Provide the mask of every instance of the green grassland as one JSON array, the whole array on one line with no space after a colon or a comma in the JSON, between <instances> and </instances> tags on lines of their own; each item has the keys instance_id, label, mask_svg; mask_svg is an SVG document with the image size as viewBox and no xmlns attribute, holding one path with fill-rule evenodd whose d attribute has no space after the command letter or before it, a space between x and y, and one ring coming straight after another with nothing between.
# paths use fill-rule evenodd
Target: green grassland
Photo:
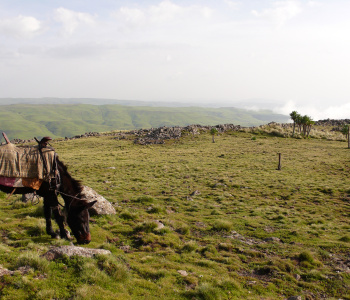
<instances>
[{"instance_id":1,"label":"green grassland","mask_svg":"<svg viewBox=\"0 0 350 300\"><path fill-rule=\"evenodd\" d=\"M115 130L127 130L165 126L186 126L190 124L212 125L228 123L237 124L244 126L257 126L271 121L280 122L287 122L289 117L279 114L275 114L270 111L262 111L256 112L234 108L214 108L192 107L151 107L112 105L97 105L79 104L75 105L59 104L44 105L22 104L14 105L0 105L0 130L6 132L9 138L30 139L34 137L40 138L44 136L50 136L54 138L61 137L70 137L87 132L101 132Z\"/></svg>"},{"instance_id":2,"label":"green grassland","mask_svg":"<svg viewBox=\"0 0 350 300\"><path fill-rule=\"evenodd\" d=\"M282 299L300 295L304 299L350 299L349 255L350 251L350 182L348 178L350 169L349 150L346 142L323 139L285 138L263 132L246 130L241 132L228 132L215 137L215 144L208 132L193 136L189 134L161 145L142 146L133 144L132 138L119 140L112 136L105 136L63 141L56 140L52 143L62 160L67 164L72 175L97 191L112 203L117 211L117 215L93 217L91 221L92 242L84 247L109 249L112 253L110 257L99 256L92 259L75 257L48 262L40 256L53 245L70 244L66 241L50 239L44 232L45 224L40 205L22 204L17 195L6 201L6 194L0 194L0 263L11 271L23 266L31 266L26 275L0 276L0 299ZM277 171L278 153L282 153L282 169ZM157 220L166 226L157 230Z\"/></svg>"}]
</instances>

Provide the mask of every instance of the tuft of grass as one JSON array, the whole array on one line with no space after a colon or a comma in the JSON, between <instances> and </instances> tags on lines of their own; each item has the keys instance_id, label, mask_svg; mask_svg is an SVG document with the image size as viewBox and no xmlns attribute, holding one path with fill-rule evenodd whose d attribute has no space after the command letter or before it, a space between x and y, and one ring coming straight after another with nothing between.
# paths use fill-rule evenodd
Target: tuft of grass
<instances>
[{"instance_id":1,"label":"tuft of grass","mask_svg":"<svg viewBox=\"0 0 350 300\"><path fill-rule=\"evenodd\" d=\"M34 269L44 273L49 271L49 262L44 258L40 257L38 253L32 251L28 251L26 252L25 252L19 256L16 262L16 266L17 268L21 267L25 267L28 266Z\"/></svg>"},{"instance_id":2,"label":"tuft of grass","mask_svg":"<svg viewBox=\"0 0 350 300\"><path fill-rule=\"evenodd\" d=\"M221 299L221 293L219 289L219 288L214 286L210 283L205 282L198 285L194 291L190 291L184 294L189 298L192 299L211 300L216 300Z\"/></svg>"},{"instance_id":3,"label":"tuft of grass","mask_svg":"<svg viewBox=\"0 0 350 300\"><path fill-rule=\"evenodd\" d=\"M192 241L194 240L190 241L186 243L185 244L182 248L183 253L184 252L188 252L187 253L196 251L199 247L199 246L196 241Z\"/></svg>"},{"instance_id":4,"label":"tuft of grass","mask_svg":"<svg viewBox=\"0 0 350 300\"><path fill-rule=\"evenodd\" d=\"M151 196L147 195L144 195L137 197L135 201L136 202L143 204L147 204L152 203L156 200Z\"/></svg>"},{"instance_id":5,"label":"tuft of grass","mask_svg":"<svg viewBox=\"0 0 350 300\"><path fill-rule=\"evenodd\" d=\"M103 255L99 255L97 256L96 257L97 263L99 268L106 273L116 281L119 282L124 282L128 280L129 276L129 271L125 264L117 260L114 256L108 255L109 256Z\"/></svg>"},{"instance_id":6,"label":"tuft of grass","mask_svg":"<svg viewBox=\"0 0 350 300\"><path fill-rule=\"evenodd\" d=\"M341 237L339 240L343 242L350 243L350 236L346 235L346 236Z\"/></svg>"},{"instance_id":7,"label":"tuft of grass","mask_svg":"<svg viewBox=\"0 0 350 300\"><path fill-rule=\"evenodd\" d=\"M152 221L146 221L136 226L134 230L135 232L139 232L144 231L142 232L148 233L152 232L158 228L158 224L156 222Z\"/></svg>"},{"instance_id":8,"label":"tuft of grass","mask_svg":"<svg viewBox=\"0 0 350 300\"><path fill-rule=\"evenodd\" d=\"M298 255L298 258L300 262L301 266L306 267L304 268L309 268L317 266L321 266L322 264L322 263L315 259L312 254L308 251L304 251Z\"/></svg>"},{"instance_id":9,"label":"tuft of grass","mask_svg":"<svg viewBox=\"0 0 350 300\"><path fill-rule=\"evenodd\" d=\"M232 222L225 220L219 220L215 221L212 227L212 230L215 231L222 231L227 232L231 231L233 226L232 227Z\"/></svg>"},{"instance_id":10,"label":"tuft of grass","mask_svg":"<svg viewBox=\"0 0 350 300\"><path fill-rule=\"evenodd\" d=\"M133 220L137 219L137 214L129 211L128 210L124 210L126 211L121 212L119 216L121 218L125 220Z\"/></svg>"}]
</instances>

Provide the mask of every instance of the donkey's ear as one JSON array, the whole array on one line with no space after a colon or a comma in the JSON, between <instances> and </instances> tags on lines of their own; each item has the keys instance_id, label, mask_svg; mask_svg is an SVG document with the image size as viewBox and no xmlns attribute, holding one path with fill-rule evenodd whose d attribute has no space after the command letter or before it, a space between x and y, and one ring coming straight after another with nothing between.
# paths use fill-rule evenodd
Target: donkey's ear
<instances>
[{"instance_id":1,"label":"donkey's ear","mask_svg":"<svg viewBox=\"0 0 350 300\"><path fill-rule=\"evenodd\" d=\"M97 200L90 202L86 204L86 208L88 209L92 207L97 201Z\"/></svg>"}]
</instances>

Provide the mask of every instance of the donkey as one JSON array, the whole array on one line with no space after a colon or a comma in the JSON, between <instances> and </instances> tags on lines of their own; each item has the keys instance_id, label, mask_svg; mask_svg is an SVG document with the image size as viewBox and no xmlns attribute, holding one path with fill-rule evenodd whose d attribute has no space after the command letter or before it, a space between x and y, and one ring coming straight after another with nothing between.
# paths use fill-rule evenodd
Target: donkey
<instances>
[{"instance_id":1,"label":"donkey","mask_svg":"<svg viewBox=\"0 0 350 300\"><path fill-rule=\"evenodd\" d=\"M88 244L91 240L91 236L89 228L89 214L88 209L94 205L97 201L89 202L82 197L82 186L80 182L71 177L65 165L56 157L58 175L55 179L60 178L60 184L57 184L55 189L52 188L52 183L43 181L39 189L34 192L44 198L44 211L46 222L46 231L52 238L56 238L59 236L53 230L51 222L52 212L59 227L59 235L61 238L70 239L69 234L64 227L65 218L61 213L58 200L58 194L60 194L64 200L66 212L66 221L76 239L78 244ZM17 187L15 190L13 187L0 184L0 190L6 193L22 194L33 193L35 189L28 187Z\"/></svg>"}]
</instances>

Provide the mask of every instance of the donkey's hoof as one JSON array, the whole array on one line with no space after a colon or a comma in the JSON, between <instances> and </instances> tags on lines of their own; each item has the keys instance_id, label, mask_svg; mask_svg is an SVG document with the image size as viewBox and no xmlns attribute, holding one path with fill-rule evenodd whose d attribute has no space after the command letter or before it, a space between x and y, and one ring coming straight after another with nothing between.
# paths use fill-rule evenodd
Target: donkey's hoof
<instances>
[{"instance_id":1,"label":"donkey's hoof","mask_svg":"<svg viewBox=\"0 0 350 300\"><path fill-rule=\"evenodd\" d=\"M51 236L51 238L55 239L59 239L60 237L58 234L54 233L50 234Z\"/></svg>"},{"instance_id":2,"label":"donkey's hoof","mask_svg":"<svg viewBox=\"0 0 350 300\"><path fill-rule=\"evenodd\" d=\"M62 239L71 240L72 240L72 238L69 231L65 229L60 235Z\"/></svg>"}]
</instances>

